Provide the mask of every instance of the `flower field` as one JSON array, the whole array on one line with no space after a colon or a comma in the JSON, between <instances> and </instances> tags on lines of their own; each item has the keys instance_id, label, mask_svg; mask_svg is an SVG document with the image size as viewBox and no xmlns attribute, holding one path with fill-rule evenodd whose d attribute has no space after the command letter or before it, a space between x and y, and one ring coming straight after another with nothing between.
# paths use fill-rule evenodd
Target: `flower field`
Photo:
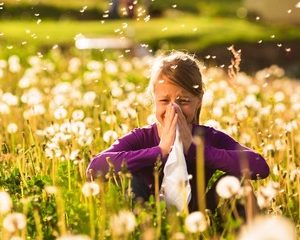
<instances>
[{"instance_id":1,"label":"flower field","mask_svg":"<svg viewBox=\"0 0 300 240\"><path fill-rule=\"evenodd\" d=\"M210 212L178 213L173 210L167 210L164 202L156 195L146 203L133 202L130 186L131 177L125 166L121 172L115 172L112 166L109 173L101 178L90 181L86 178L86 167L92 157L109 146L116 139L136 127L145 125L154 121L150 96L147 91L148 76L153 57L138 58L116 52L92 52L92 51L64 53L58 48L54 48L45 55L40 54L20 58L16 55L12 55L5 59L0 59L0 118L1 122L0 185L0 239L58 239L62 240L73 239L197 239L244 239L296 239L300 232L300 83L285 76L284 70L276 66L261 70L250 76L242 72L235 72L228 75L226 67L203 67L205 91L201 116L201 123L224 131L246 146L253 148L264 156L270 167L270 177L252 183L260 211L255 211L256 217L246 222L237 215L232 203L246 204L249 190L244 182L226 181L218 193L222 199L219 208L224 214L217 215ZM154 175L159 170L154 169Z\"/></svg>"}]
</instances>

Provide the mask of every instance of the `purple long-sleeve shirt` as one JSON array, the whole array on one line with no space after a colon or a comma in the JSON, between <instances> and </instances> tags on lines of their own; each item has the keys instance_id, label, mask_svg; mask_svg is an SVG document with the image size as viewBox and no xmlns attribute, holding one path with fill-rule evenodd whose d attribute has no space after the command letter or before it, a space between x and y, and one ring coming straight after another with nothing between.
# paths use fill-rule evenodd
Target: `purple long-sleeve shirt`
<instances>
[{"instance_id":1,"label":"purple long-sleeve shirt","mask_svg":"<svg viewBox=\"0 0 300 240\"><path fill-rule=\"evenodd\" d=\"M129 133L116 141L111 146L94 157L88 167L88 171L92 171L94 176L99 172L104 175L108 172L109 167L105 158L109 157L114 165L116 171L120 171L122 162L126 161L128 170L133 174L137 174L143 177L145 182L152 189L154 184L153 171L154 164L162 153L159 144L160 140L157 129L156 123L142 128L134 129ZM239 177L242 175L241 170L241 156L248 160L247 164L250 171L250 175L251 179L264 178L268 176L269 172L269 168L264 158L257 153L241 145L228 135L222 132L210 127L199 125L193 125L192 132L193 135L199 134L203 136L204 140L205 177L206 184L216 170L221 170L230 175ZM196 146L192 143L185 157L188 171L193 177L191 181L192 193L195 197L196 185L195 178L196 170ZM167 157L162 159L163 166L168 158Z\"/></svg>"}]
</instances>

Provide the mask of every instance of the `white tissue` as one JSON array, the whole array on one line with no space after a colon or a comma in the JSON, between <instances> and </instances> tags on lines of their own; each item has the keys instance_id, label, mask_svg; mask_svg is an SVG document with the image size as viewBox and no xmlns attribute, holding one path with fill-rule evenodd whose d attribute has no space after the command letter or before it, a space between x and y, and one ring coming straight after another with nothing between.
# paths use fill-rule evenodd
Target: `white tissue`
<instances>
[{"instance_id":1,"label":"white tissue","mask_svg":"<svg viewBox=\"0 0 300 240\"><path fill-rule=\"evenodd\" d=\"M176 130L176 137L171 151L166 162L164 169L164 176L162 184L162 188L167 206L171 206L172 205L176 206L179 211L183 210L185 205L188 204L191 198L191 187L189 181L189 176L187 170L186 162L184 156L183 145L180 139L178 127L177 125Z\"/></svg>"}]
</instances>

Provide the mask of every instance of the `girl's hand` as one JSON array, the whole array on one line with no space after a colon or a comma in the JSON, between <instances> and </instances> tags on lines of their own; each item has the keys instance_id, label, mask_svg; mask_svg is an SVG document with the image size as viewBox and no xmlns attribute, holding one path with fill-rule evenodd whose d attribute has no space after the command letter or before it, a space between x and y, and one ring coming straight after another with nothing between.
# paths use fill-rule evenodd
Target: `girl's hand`
<instances>
[{"instance_id":1,"label":"girl's hand","mask_svg":"<svg viewBox=\"0 0 300 240\"><path fill-rule=\"evenodd\" d=\"M183 144L184 153L187 154L190 147L192 143L193 138L192 135L192 125L188 123L180 108L177 104L174 104L176 112L178 115L178 124L179 128L180 138Z\"/></svg>"},{"instance_id":2,"label":"girl's hand","mask_svg":"<svg viewBox=\"0 0 300 240\"><path fill-rule=\"evenodd\" d=\"M167 108L163 124L159 126L159 130L160 140L159 146L161 149L163 157L164 157L169 154L174 143L176 135L176 127L178 118L178 114L176 113L175 108L174 106L170 104Z\"/></svg>"}]
</instances>

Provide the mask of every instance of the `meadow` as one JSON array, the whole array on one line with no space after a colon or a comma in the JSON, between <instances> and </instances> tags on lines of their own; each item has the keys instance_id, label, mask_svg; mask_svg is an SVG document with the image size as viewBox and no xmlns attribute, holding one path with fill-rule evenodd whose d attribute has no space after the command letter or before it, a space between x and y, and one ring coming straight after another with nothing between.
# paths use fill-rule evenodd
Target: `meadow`
<instances>
[{"instance_id":1,"label":"meadow","mask_svg":"<svg viewBox=\"0 0 300 240\"><path fill-rule=\"evenodd\" d=\"M260 16L243 15L242 1L237 0L219 1L177 1L152 1L152 8L146 9L145 2L136 1L136 15L134 19L128 19L123 9L121 19L109 20L107 12L109 1L59 1L55 0L21 1L4 0L0 5L0 133L0 240L31 240L53 239L62 240L127 239L170 239L177 240L188 239L289 240L300 239L300 165L300 81L292 78L293 74L275 65L248 74L240 70L239 61L248 60L233 49L228 54L234 53L232 63L211 54L202 58L205 89L200 123L226 132L242 144L251 148L263 155L270 167L270 174L268 178L250 182L246 179L224 178L216 190L221 200L216 213L203 208L205 203L199 202L201 211L191 213L167 208L165 202L160 198L158 183L156 187L156 194L146 203L134 201L130 186L132 178L124 163L121 172L116 172L112 165L108 174L94 179L87 179L86 169L92 157L109 146L118 138L135 128L152 123L155 119L152 109L152 100L147 90L149 70L156 54L165 49L184 49L198 54L214 46L224 47L233 44L248 44L257 47L257 61L262 53L258 46L269 45L281 51L291 61L297 51L289 44L299 41L300 33L297 25L266 23ZM136 57L132 48L111 51L106 49L79 50L74 47L75 40L83 36L90 37L113 37L117 39L129 38L145 55ZM243 218L237 210L237 203L245 207L247 218ZM253 191L256 196L257 209L248 201ZM153 170L156 179L162 167L158 161ZM210 181L214 181L224 173L217 172ZM225 64L217 64L216 59ZM294 59L295 66L299 63Z\"/></svg>"},{"instance_id":2,"label":"meadow","mask_svg":"<svg viewBox=\"0 0 300 240\"><path fill-rule=\"evenodd\" d=\"M192 213L179 213L174 210L167 210L164 202L156 195L145 204L133 203L130 188L131 176L125 165L121 172L115 172L112 166L108 175L89 181L86 177L86 168L91 158L99 152L107 147L116 139L134 128L148 124L154 121L150 97L146 91L150 66L153 60L151 55L140 58L133 57L128 50L120 52L99 51L95 52L87 50L83 52L73 49L72 54L66 54L57 46L48 52L20 57L12 54L0 59L0 118L1 122L0 185L0 234L2 240L15 239L181 239L224 239L296 239L300 232L300 169L299 165L300 149L300 86L298 81L286 77L284 70L274 65L256 72L251 76L239 71L237 66L206 67L204 61L203 70L205 85L205 91L200 123L225 131L246 146L253 148L264 156L270 167L270 177L252 183L260 210L255 212L256 217L246 222L235 214L234 202L246 203L249 190L244 182L233 185L229 182L223 186L225 193L220 192L221 201L219 210L227 213L219 216L208 211ZM154 170L154 174L158 175L159 163Z\"/></svg>"}]
</instances>

